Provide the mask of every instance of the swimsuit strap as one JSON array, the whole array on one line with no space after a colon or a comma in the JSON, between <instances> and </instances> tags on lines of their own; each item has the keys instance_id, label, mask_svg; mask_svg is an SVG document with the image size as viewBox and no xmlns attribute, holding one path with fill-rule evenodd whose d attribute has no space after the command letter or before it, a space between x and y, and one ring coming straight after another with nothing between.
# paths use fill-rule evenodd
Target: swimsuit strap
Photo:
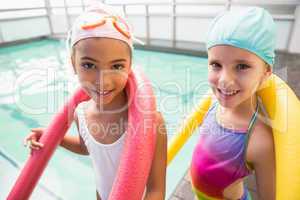
<instances>
[{"instance_id":1,"label":"swimsuit strap","mask_svg":"<svg viewBox=\"0 0 300 200\"><path fill-rule=\"evenodd\" d=\"M248 148L249 139L253 131L253 129L255 122L256 122L259 110L259 101L257 101L256 110L254 114L252 116L247 130L247 134L245 142L244 159L247 167L249 170L250 171L254 169L253 165L251 163L247 162L246 156L246 152Z\"/></svg>"},{"instance_id":2,"label":"swimsuit strap","mask_svg":"<svg viewBox=\"0 0 300 200\"><path fill-rule=\"evenodd\" d=\"M248 135L251 134L255 123L256 122L259 109L259 103L257 100L256 110L254 114L252 115L247 131Z\"/></svg>"}]
</instances>

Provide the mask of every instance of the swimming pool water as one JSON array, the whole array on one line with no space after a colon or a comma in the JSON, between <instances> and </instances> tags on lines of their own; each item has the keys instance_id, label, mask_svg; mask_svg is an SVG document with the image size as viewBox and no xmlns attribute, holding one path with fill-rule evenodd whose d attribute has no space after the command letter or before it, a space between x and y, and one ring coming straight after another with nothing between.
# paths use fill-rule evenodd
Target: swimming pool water
<instances>
[{"instance_id":1,"label":"swimming pool water","mask_svg":"<svg viewBox=\"0 0 300 200\"><path fill-rule=\"evenodd\" d=\"M64 41L46 39L23 44L0 48L0 149L21 165L25 162L29 154L29 150L23 147L22 142L24 138L33 127L46 127L52 116L66 100L72 89L77 85L76 78L66 60L66 52L64 46ZM142 68L153 84L157 98L157 106L164 116L168 132L168 139L172 138L183 119L206 91L208 87L206 80L207 74L207 59L204 58L150 51L136 50L134 54L134 65ZM95 188L93 172L88 157L76 155L61 148L58 148L45 171L40 182L60 197L67 200L95 199ZM196 141L196 134L188 142L180 153L174 160L168 168L167 175L167 197L173 192L177 184L187 170L191 156L192 150ZM18 170L0 155L0 199L4 199L8 193L17 175ZM31 199L46 199L46 194L37 189ZM72 126L68 134L76 134L76 128Z\"/></svg>"}]
</instances>

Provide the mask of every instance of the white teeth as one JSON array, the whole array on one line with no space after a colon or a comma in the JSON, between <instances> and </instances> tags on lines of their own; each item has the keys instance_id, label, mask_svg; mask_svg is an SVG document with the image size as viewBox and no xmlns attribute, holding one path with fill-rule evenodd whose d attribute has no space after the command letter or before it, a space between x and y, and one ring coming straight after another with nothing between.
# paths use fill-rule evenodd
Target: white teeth
<instances>
[{"instance_id":1,"label":"white teeth","mask_svg":"<svg viewBox=\"0 0 300 200\"><path fill-rule=\"evenodd\" d=\"M111 91L99 91L97 92L101 95L105 95L109 93Z\"/></svg>"},{"instance_id":2,"label":"white teeth","mask_svg":"<svg viewBox=\"0 0 300 200\"><path fill-rule=\"evenodd\" d=\"M229 96L230 96L234 95L238 93L238 90L234 90L229 92L221 90L220 90L222 94Z\"/></svg>"}]
</instances>

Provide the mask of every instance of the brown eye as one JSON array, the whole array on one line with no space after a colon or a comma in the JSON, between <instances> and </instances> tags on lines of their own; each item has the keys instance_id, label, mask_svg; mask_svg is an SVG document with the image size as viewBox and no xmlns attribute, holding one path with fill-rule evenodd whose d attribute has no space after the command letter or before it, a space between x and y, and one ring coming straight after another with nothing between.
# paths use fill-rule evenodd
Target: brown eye
<instances>
[{"instance_id":1,"label":"brown eye","mask_svg":"<svg viewBox=\"0 0 300 200\"><path fill-rule=\"evenodd\" d=\"M250 66L246 64L239 64L236 66L237 70L246 70L246 69L250 68Z\"/></svg>"},{"instance_id":2,"label":"brown eye","mask_svg":"<svg viewBox=\"0 0 300 200\"><path fill-rule=\"evenodd\" d=\"M121 70L125 67L124 66L123 64L114 64L112 67L112 69L117 70Z\"/></svg>"},{"instance_id":3,"label":"brown eye","mask_svg":"<svg viewBox=\"0 0 300 200\"><path fill-rule=\"evenodd\" d=\"M82 63L81 66L82 67L85 69L95 69L96 67L93 63L85 62L86 63Z\"/></svg>"},{"instance_id":4,"label":"brown eye","mask_svg":"<svg viewBox=\"0 0 300 200\"><path fill-rule=\"evenodd\" d=\"M214 70L219 70L223 67L218 63L210 63L209 66Z\"/></svg>"}]
</instances>

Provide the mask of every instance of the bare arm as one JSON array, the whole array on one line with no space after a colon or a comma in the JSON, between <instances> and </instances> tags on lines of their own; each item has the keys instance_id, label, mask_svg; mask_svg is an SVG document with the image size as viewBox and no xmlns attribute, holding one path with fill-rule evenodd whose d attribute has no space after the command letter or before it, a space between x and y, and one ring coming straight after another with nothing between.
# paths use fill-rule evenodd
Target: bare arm
<instances>
[{"instance_id":1,"label":"bare arm","mask_svg":"<svg viewBox=\"0 0 300 200\"><path fill-rule=\"evenodd\" d=\"M144 200L163 200L165 197L166 170L167 160L167 137L165 125L164 121L161 114L157 113L158 124L157 125L157 135L156 146L153 160L152 165L147 184L146 193Z\"/></svg>"},{"instance_id":2,"label":"bare arm","mask_svg":"<svg viewBox=\"0 0 300 200\"><path fill-rule=\"evenodd\" d=\"M75 153L83 155L87 155L89 154L84 144L82 139L79 135L77 136L66 135L60 145L61 146L66 149Z\"/></svg>"},{"instance_id":3,"label":"bare arm","mask_svg":"<svg viewBox=\"0 0 300 200\"><path fill-rule=\"evenodd\" d=\"M255 144L252 149L253 153L253 161L252 161L254 168L256 177L256 181L258 196L260 200L275 200L275 161L274 144L271 130L265 128L261 128L255 135L253 139L255 139Z\"/></svg>"},{"instance_id":4,"label":"bare arm","mask_svg":"<svg viewBox=\"0 0 300 200\"><path fill-rule=\"evenodd\" d=\"M75 153L83 155L87 155L89 154L82 138L79 134L75 136L67 135L65 135L65 136L60 144L60 146L64 147L66 149ZM79 132L78 117L76 113L74 115L74 120L76 124L78 132Z\"/></svg>"}]
</instances>

